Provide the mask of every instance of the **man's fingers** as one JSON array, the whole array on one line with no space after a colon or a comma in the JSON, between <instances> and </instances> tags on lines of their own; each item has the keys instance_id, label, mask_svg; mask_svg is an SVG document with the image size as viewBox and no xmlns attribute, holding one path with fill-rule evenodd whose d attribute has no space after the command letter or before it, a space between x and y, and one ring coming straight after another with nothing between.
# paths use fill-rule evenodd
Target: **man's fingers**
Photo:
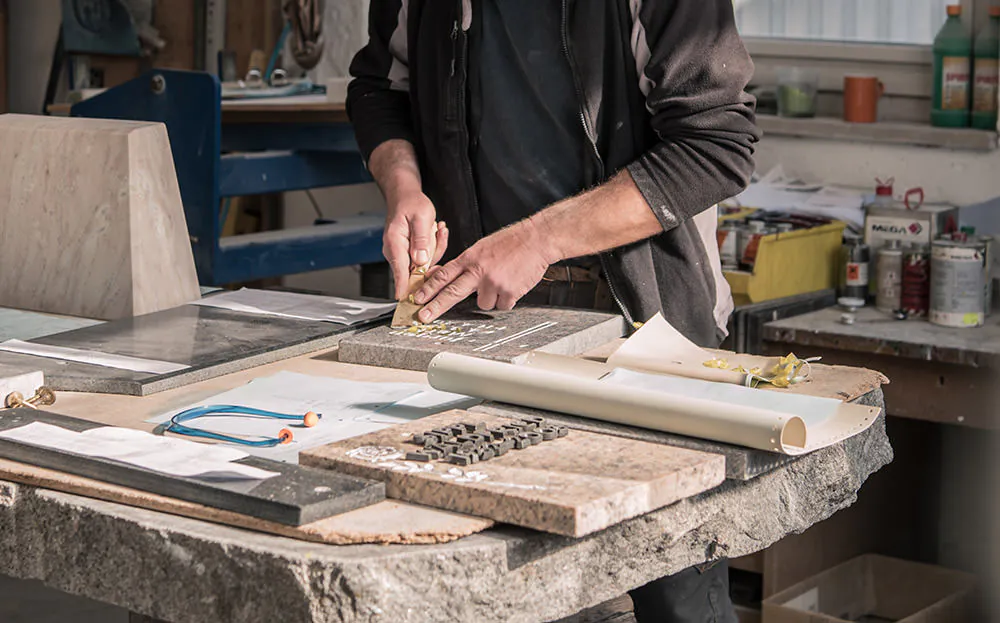
<instances>
[{"instance_id":1,"label":"man's fingers","mask_svg":"<svg viewBox=\"0 0 1000 623\"><path fill-rule=\"evenodd\" d=\"M431 322L476 291L479 279L470 272L465 271L443 288L438 295L425 305L418 315L419 321L423 323Z\"/></svg>"},{"instance_id":2,"label":"man's fingers","mask_svg":"<svg viewBox=\"0 0 1000 623\"><path fill-rule=\"evenodd\" d=\"M478 291L477 304L479 308L484 311L488 311L492 310L496 307L498 299L498 293L496 289L483 283L480 283Z\"/></svg>"},{"instance_id":3,"label":"man's fingers","mask_svg":"<svg viewBox=\"0 0 1000 623\"><path fill-rule=\"evenodd\" d=\"M449 232L444 221L437 223L436 240L436 247L430 264L434 265L440 262L446 251L449 237Z\"/></svg>"},{"instance_id":4,"label":"man's fingers","mask_svg":"<svg viewBox=\"0 0 1000 623\"><path fill-rule=\"evenodd\" d=\"M464 265L457 259L443 266L436 267L427 273L424 285L415 293L414 299L417 304L423 304L428 302L432 299L445 287L450 283L459 277L464 270Z\"/></svg>"},{"instance_id":5,"label":"man's fingers","mask_svg":"<svg viewBox=\"0 0 1000 623\"><path fill-rule=\"evenodd\" d=\"M398 301L407 295L410 267L409 246L406 237L401 235L387 232L384 238L383 253L391 269L395 285L395 297Z\"/></svg>"},{"instance_id":6,"label":"man's fingers","mask_svg":"<svg viewBox=\"0 0 1000 623\"><path fill-rule=\"evenodd\" d=\"M416 213L409 218L409 256L414 267L426 266L430 264L432 257L435 252L435 223L433 213Z\"/></svg>"},{"instance_id":7,"label":"man's fingers","mask_svg":"<svg viewBox=\"0 0 1000 623\"><path fill-rule=\"evenodd\" d=\"M501 295L497 298L496 309L500 311L509 311L513 309L518 299L514 296L504 294L506 295Z\"/></svg>"}]
</instances>

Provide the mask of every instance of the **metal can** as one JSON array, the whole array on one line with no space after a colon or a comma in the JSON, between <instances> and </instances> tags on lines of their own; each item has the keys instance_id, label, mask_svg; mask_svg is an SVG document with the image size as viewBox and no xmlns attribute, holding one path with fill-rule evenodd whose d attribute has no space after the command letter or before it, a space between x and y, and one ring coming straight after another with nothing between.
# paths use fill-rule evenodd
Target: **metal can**
<instances>
[{"instance_id":1,"label":"metal can","mask_svg":"<svg viewBox=\"0 0 1000 623\"><path fill-rule=\"evenodd\" d=\"M979 239L986 247L986 282L984 308L987 318L991 315L993 307L994 283L993 284L994 276L992 271L995 249L995 239L991 236L980 236Z\"/></svg>"},{"instance_id":2,"label":"metal can","mask_svg":"<svg viewBox=\"0 0 1000 623\"><path fill-rule=\"evenodd\" d=\"M932 243L931 258L929 319L932 323L944 326L965 328L982 326L985 321L985 307L988 277L987 255L987 243L977 239L962 242L957 240L939 239Z\"/></svg>"},{"instance_id":3,"label":"metal can","mask_svg":"<svg viewBox=\"0 0 1000 623\"><path fill-rule=\"evenodd\" d=\"M864 301L868 292L869 278L870 248L858 238L851 238L846 241L841 250L841 256L839 282L840 296Z\"/></svg>"},{"instance_id":4,"label":"metal can","mask_svg":"<svg viewBox=\"0 0 1000 623\"><path fill-rule=\"evenodd\" d=\"M787 233L792 232L794 228L793 224L789 223L778 223L776 227L778 233Z\"/></svg>"},{"instance_id":5,"label":"metal can","mask_svg":"<svg viewBox=\"0 0 1000 623\"><path fill-rule=\"evenodd\" d=\"M760 238L766 234L766 226L763 220L749 220L745 229L740 232L739 245L739 261L741 269L752 271L755 261Z\"/></svg>"},{"instance_id":6,"label":"metal can","mask_svg":"<svg viewBox=\"0 0 1000 623\"><path fill-rule=\"evenodd\" d=\"M719 248L720 259L724 269L729 270L733 270L738 269L739 263L739 240L741 227L735 223L722 223L717 230L717 240Z\"/></svg>"},{"instance_id":7,"label":"metal can","mask_svg":"<svg viewBox=\"0 0 1000 623\"><path fill-rule=\"evenodd\" d=\"M894 239L886 241L885 246L878 250L876 260L876 306L879 311L892 312L900 309L903 266L903 252L899 241Z\"/></svg>"},{"instance_id":8,"label":"metal can","mask_svg":"<svg viewBox=\"0 0 1000 623\"><path fill-rule=\"evenodd\" d=\"M918 244L903 250L903 268L900 306L906 313L908 317L920 317L926 315L929 302L930 254L928 245Z\"/></svg>"}]
</instances>

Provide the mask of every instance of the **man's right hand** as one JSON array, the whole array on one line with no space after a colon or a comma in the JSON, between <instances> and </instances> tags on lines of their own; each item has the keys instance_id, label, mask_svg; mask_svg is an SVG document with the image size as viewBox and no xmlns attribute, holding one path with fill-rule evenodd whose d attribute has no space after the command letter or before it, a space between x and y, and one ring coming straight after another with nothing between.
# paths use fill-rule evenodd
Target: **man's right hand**
<instances>
[{"instance_id":1,"label":"man's right hand","mask_svg":"<svg viewBox=\"0 0 1000 623\"><path fill-rule=\"evenodd\" d=\"M388 210L383 239L383 253L391 268L395 283L396 300L406 297L409 279L412 271L420 267L430 267L437 263L445 253L448 240L448 231L443 222L437 223L434 205L422 191L418 161L413 145L406 140L394 139L383 143L374 149L368 163L369 169L384 194Z\"/></svg>"},{"instance_id":2,"label":"man's right hand","mask_svg":"<svg viewBox=\"0 0 1000 623\"><path fill-rule=\"evenodd\" d=\"M445 222L435 222L436 212L432 202L423 192L416 191L402 195L393 205L389 205L383 240L383 253L391 268L395 284L395 294L397 301L406 297L409 278L412 271L420 267L430 267L437 263L445 253L448 241L448 232Z\"/></svg>"}]
</instances>

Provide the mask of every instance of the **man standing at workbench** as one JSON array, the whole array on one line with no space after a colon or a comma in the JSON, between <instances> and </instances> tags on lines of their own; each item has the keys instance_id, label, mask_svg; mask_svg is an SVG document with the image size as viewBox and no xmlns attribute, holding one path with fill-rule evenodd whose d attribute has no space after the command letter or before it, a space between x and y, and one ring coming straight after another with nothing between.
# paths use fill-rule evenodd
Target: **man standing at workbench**
<instances>
[{"instance_id":1,"label":"man standing at workbench","mask_svg":"<svg viewBox=\"0 0 1000 623\"><path fill-rule=\"evenodd\" d=\"M360 149L389 206L383 249L394 275L397 299L405 296L410 271L448 258L450 262L433 270L414 300L425 305L418 318L427 323L474 293L481 309L509 310L518 302L616 309L632 324L660 313L686 336L704 347L720 344L733 305L717 253L715 204L742 191L753 169L752 154L757 139L753 99L744 92L753 66L737 32L731 0L563 0L559 3L506 0L370 0L369 43L355 56L347 104ZM736 621L728 593L728 566L723 562L686 570L631 592L638 622Z\"/></svg>"}]
</instances>

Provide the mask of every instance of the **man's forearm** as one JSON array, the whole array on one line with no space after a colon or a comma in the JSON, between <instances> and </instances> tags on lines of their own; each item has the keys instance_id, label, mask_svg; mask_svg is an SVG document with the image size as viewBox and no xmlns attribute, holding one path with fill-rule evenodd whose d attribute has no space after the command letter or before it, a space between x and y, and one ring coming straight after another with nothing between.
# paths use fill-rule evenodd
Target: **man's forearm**
<instances>
[{"instance_id":1,"label":"man's forearm","mask_svg":"<svg viewBox=\"0 0 1000 623\"><path fill-rule=\"evenodd\" d=\"M558 202L544 209L527 220L526 226L536 229L546 248L546 255L552 263L571 258L587 256L648 238L661 232L662 226L627 171L622 171L605 183L581 194Z\"/></svg>"},{"instance_id":2,"label":"man's forearm","mask_svg":"<svg viewBox=\"0 0 1000 623\"><path fill-rule=\"evenodd\" d=\"M390 208L398 204L400 198L408 194L422 192L422 185L418 162L415 150L412 144L408 141L400 139L392 139L381 144L372 152L368 165L369 170L382 192Z\"/></svg>"}]
</instances>

